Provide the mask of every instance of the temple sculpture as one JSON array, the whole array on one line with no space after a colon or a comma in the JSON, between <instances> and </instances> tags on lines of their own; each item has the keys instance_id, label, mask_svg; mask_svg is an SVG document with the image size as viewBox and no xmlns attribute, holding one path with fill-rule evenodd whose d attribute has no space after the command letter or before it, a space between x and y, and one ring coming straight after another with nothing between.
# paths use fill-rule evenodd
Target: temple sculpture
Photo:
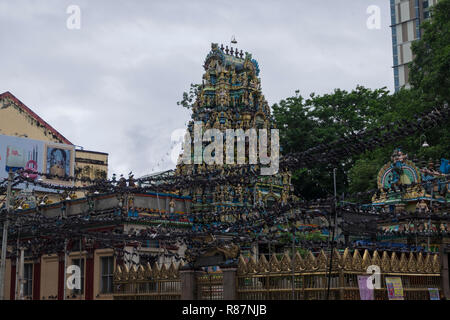
<instances>
[{"instance_id":1,"label":"temple sculpture","mask_svg":"<svg viewBox=\"0 0 450 320\"><path fill-rule=\"evenodd\" d=\"M450 243L448 236L449 231L445 209L450 201L448 164L448 160L442 158L440 162L430 160L423 161L420 169L413 161L408 160L408 156L399 149L395 149L390 161L380 169L377 180L378 190L372 199L372 206L380 213L381 217L386 217L378 222L378 231L377 240L385 242L392 242L426 248L431 251L438 251L441 245Z\"/></svg>"},{"instance_id":2,"label":"temple sculpture","mask_svg":"<svg viewBox=\"0 0 450 320\"><path fill-rule=\"evenodd\" d=\"M413 161L409 160L407 155L403 153L401 149L396 149L393 154L390 161L380 169L377 179L378 191L372 198L372 205L386 212L407 211L429 211L431 206L438 207L442 204L447 203L450 199L448 178L449 174L445 171L448 160L442 158L440 167L430 160L427 165L419 169Z\"/></svg>"},{"instance_id":3,"label":"temple sculpture","mask_svg":"<svg viewBox=\"0 0 450 320\"><path fill-rule=\"evenodd\" d=\"M201 124L203 132L209 129L218 129L226 136L227 130L267 129L268 132L276 126L271 122L270 108L261 90L261 81L258 76L260 71L258 63L249 53L223 47L213 43L204 63L204 73L202 83L199 87L195 101L192 106L192 118L188 125L189 137L194 138L194 124ZM216 185L215 187L205 187L187 188L183 191L185 196L192 196L192 213L203 214L203 222L233 222L240 218L245 219L245 214L250 214L253 207L258 206L269 206L273 203L287 202L293 198L292 191L291 176L290 172L279 172L273 175L260 176L252 183L246 183L243 178L241 183ZM181 155L176 170L176 175L193 175L197 174L226 175L231 173L235 164L217 163L211 164L181 161ZM242 175L247 169L255 172L260 169L260 163L240 168ZM249 164L249 142L245 141L245 164ZM223 152L226 153L227 146L224 142ZM234 213L238 207L240 214ZM271 145L269 136L267 145ZM205 150L205 141L201 147ZM194 161L194 154L190 157ZM217 214L208 216L212 212ZM235 148L234 153L238 155Z\"/></svg>"}]
</instances>

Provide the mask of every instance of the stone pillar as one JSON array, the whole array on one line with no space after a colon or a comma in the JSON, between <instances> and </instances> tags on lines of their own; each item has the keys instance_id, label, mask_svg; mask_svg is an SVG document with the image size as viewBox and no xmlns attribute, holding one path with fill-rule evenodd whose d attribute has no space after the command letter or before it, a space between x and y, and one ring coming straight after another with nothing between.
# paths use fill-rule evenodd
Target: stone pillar
<instances>
[{"instance_id":1,"label":"stone pillar","mask_svg":"<svg viewBox=\"0 0 450 320\"><path fill-rule=\"evenodd\" d=\"M94 298L94 251L88 250L86 256L86 266L85 287L85 300L93 300ZM100 265L99 270L101 270L101 266Z\"/></svg>"},{"instance_id":2,"label":"stone pillar","mask_svg":"<svg viewBox=\"0 0 450 320\"><path fill-rule=\"evenodd\" d=\"M223 270L222 268L223 276L223 299L226 300L237 300L237 290L236 286L237 282L236 272L237 268L224 268Z\"/></svg>"},{"instance_id":3,"label":"stone pillar","mask_svg":"<svg viewBox=\"0 0 450 320\"><path fill-rule=\"evenodd\" d=\"M12 261L15 259L10 259L11 263L10 287L10 300L15 300L15 291L16 273L16 266L15 262Z\"/></svg>"},{"instance_id":4,"label":"stone pillar","mask_svg":"<svg viewBox=\"0 0 450 320\"><path fill-rule=\"evenodd\" d=\"M41 269L41 263L40 256L36 262L35 260L33 271L33 278L32 299L35 300L39 300L41 299L40 292Z\"/></svg>"},{"instance_id":5,"label":"stone pillar","mask_svg":"<svg viewBox=\"0 0 450 320\"><path fill-rule=\"evenodd\" d=\"M196 286L195 271L193 270L180 270L181 288L181 300L195 300L196 298Z\"/></svg>"},{"instance_id":6,"label":"stone pillar","mask_svg":"<svg viewBox=\"0 0 450 320\"><path fill-rule=\"evenodd\" d=\"M340 269L339 272L339 300L344 300L345 296L344 291L344 285L345 287L344 280L344 273L343 269Z\"/></svg>"}]
</instances>

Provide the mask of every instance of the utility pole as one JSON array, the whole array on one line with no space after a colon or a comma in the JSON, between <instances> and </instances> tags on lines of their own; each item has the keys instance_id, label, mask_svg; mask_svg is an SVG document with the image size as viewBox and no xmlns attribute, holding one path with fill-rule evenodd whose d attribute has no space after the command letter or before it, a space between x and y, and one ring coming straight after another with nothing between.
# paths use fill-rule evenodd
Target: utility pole
<instances>
[{"instance_id":1,"label":"utility pole","mask_svg":"<svg viewBox=\"0 0 450 320\"><path fill-rule=\"evenodd\" d=\"M0 300L5 300L4 293L5 280L6 260L6 253L8 229L9 225L8 221L10 210L11 190L12 186L13 174L12 169L9 170L8 179L6 205L7 212L3 224L2 247L1 255L0 276Z\"/></svg>"},{"instance_id":2,"label":"utility pole","mask_svg":"<svg viewBox=\"0 0 450 320\"><path fill-rule=\"evenodd\" d=\"M16 273L15 284L15 288L14 299L17 300L18 300L19 294L19 287L20 283L19 279L20 275L20 257L19 250L20 252L19 245L19 241L17 241L16 260Z\"/></svg>"},{"instance_id":3,"label":"utility pole","mask_svg":"<svg viewBox=\"0 0 450 320\"><path fill-rule=\"evenodd\" d=\"M296 229L294 225L292 227L292 259L291 263L292 279L292 300L295 300L295 273L294 268L295 250L295 233Z\"/></svg>"},{"instance_id":4,"label":"utility pole","mask_svg":"<svg viewBox=\"0 0 450 320\"><path fill-rule=\"evenodd\" d=\"M336 168L333 169L334 189L334 223L332 235L331 240L330 253L330 260L328 278L327 296L327 300L329 300L330 290L331 281L331 277L333 258L333 247L334 249L333 242L335 237L337 222L337 198L336 177Z\"/></svg>"},{"instance_id":5,"label":"utility pole","mask_svg":"<svg viewBox=\"0 0 450 320\"><path fill-rule=\"evenodd\" d=\"M82 259L82 238L81 235L79 241L80 259L80 271L83 272L84 272L85 267L84 266L84 261ZM80 296L80 300L82 300L83 293L85 293L82 291L84 284L85 283L80 283L80 288L79 292ZM82 278L84 279L84 275L81 276L83 276Z\"/></svg>"},{"instance_id":6,"label":"utility pole","mask_svg":"<svg viewBox=\"0 0 450 320\"><path fill-rule=\"evenodd\" d=\"M19 293L19 300L23 300L24 298L24 248L20 248L20 263L19 284L20 288Z\"/></svg>"},{"instance_id":7,"label":"utility pole","mask_svg":"<svg viewBox=\"0 0 450 320\"><path fill-rule=\"evenodd\" d=\"M63 300L66 300L66 291L67 285L66 280L67 282L67 272L66 274L67 268L67 245L68 241L69 240L65 239L64 244L64 281Z\"/></svg>"},{"instance_id":8,"label":"utility pole","mask_svg":"<svg viewBox=\"0 0 450 320\"><path fill-rule=\"evenodd\" d=\"M17 242L16 247L17 245L16 256L16 270L15 289L15 297L16 301L18 299L19 289L20 282L19 281L19 269L20 269L19 265L19 261L20 241L19 242L20 236L20 227L19 230L17 238Z\"/></svg>"}]
</instances>

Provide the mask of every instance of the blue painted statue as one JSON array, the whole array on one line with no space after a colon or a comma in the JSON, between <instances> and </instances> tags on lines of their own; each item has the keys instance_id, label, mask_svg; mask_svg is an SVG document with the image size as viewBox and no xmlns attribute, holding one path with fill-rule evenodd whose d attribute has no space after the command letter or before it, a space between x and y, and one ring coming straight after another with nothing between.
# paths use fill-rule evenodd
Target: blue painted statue
<instances>
[{"instance_id":1,"label":"blue painted statue","mask_svg":"<svg viewBox=\"0 0 450 320\"><path fill-rule=\"evenodd\" d=\"M402 172L402 167L407 156L402 152L400 148L399 148L394 151L394 152L391 158L392 162L392 177L390 183L391 185L395 185L400 184L400 179Z\"/></svg>"},{"instance_id":2,"label":"blue painted statue","mask_svg":"<svg viewBox=\"0 0 450 320\"><path fill-rule=\"evenodd\" d=\"M445 174L449 174L450 172L450 167L449 160L442 158L441 161L440 169L441 173Z\"/></svg>"}]
</instances>

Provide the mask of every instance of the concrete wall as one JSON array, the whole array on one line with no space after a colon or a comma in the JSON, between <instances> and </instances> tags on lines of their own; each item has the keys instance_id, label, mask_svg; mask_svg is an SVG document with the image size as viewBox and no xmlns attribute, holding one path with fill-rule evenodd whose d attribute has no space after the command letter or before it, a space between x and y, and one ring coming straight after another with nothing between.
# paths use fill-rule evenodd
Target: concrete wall
<instances>
[{"instance_id":1,"label":"concrete wall","mask_svg":"<svg viewBox=\"0 0 450 320\"><path fill-rule=\"evenodd\" d=\"M0 100L0 134L27 138L32 139L62 143L64 142L54 136L52 132L48 129L39 125L37 120L21 109L11 99L5 98Z\"/></svg>"}]
</instances>

